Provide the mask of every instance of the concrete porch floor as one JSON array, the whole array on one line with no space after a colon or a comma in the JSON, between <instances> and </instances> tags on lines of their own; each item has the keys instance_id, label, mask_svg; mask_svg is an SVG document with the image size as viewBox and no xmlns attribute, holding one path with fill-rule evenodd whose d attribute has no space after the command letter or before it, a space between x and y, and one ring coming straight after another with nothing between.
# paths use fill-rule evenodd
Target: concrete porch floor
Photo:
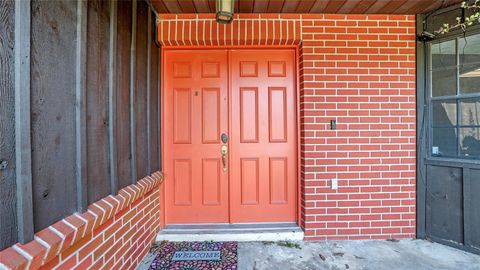
<instances>
[{"instance_id":1,"label":"concrete porch floor","mask_svg":"<svg viewBox=\"0 0 480 270\"><path fill-rule=\"evenodd\" d=\"M263 270L296 269L302 270L315 269L329 269L333 270L348 269L373 269L377 270L412 269L423 269L480 270L480 256L439 244L423 240L402 240L398 241L374 240L367 241L333 241L311 242L282 242L278 243L268 242L238 242L238 270ZM153 259L153 255L149 252L138 269L146 270Z\"/></svg>"}]
</instances>

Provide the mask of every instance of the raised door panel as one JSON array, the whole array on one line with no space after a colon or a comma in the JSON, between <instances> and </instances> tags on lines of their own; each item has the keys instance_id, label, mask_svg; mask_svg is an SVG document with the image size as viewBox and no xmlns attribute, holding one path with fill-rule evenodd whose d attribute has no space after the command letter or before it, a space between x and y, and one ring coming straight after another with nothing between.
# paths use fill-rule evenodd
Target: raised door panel
<instances>
[{"instance_id":1,"label":"raised door panel","mask_svg":"<svg viewBox=\"0 0 480 270\"><path fill-rule=\"evenodd\" d=\"M222 184L221 173L221 163L220 159L204 159L202 162L202 182L203 188L202 186L203 192L202 197L204 205L219 205L221 202L221 188Z\"/></svg>"},{"instance_id":2,"label":"raised door panel","mask_svg":"<svg viewBox=\"0 0 480 270\"><path fill-rule=\"evenodd\" d=\"M284 61L268 61L268 76L271 77L285 77L286 75L286 62Z\"/></svg>"},{"instance_id":3,"label":"raised door panel","mask_svg":"<svg viewBox=\"0 0 480 270\"><path fill-rule=\"evenodd\" d=\"M174 101L173 99L174 115L173 121L174 129L174 143L178 144L183 143L191 143L191 128L192 124L191 117L192 113L191 94L191 89L185 88L183 89L174 89Z\"/></svg>"},{"instance_id":4,"label":"raised door panel","mask_svg":"<svg viewBox=\"0 0 480 270\"><path fill-rule=\"evenodd\" d=\"M258 65L257 61L241 61L239 62L240 70L240 77L258 77Z\"/></svg>"},{"instance_id":5,"label":"raised door panel","mask_svg":"<svg viewBox=\"0 0 480 270\"><path fill-rule=\"evenodd\" d=\"M276 158L270 158L269 163L269 168L270 190L270 204L284 204L288 203L288 171L287 158L281 157Z\"/></svg>"},{"instance_id":6,"label":"raised door panel","mask_svg":"<svg viewBox=\"0 0 480 270\"><path fill-rule=\"evenodd\" d=\"M254 205L259 203L259 162L258 158L241 158L240 164L241 168L240 167L241 173L240 171L241 179L241 204L246 205Z\"/></svg>"},{"instance_id":7,"label":"raised door panel","mask_svg":"<svg viewBox=\"0 0 480 270\"><path fill-rule=\"evenodd\" d=\"M191 63L187 62L174 62L173 65L173 78L191 78Z\"/></svg>"},{"instance_id":8,"label":"raised door panel","mask_svg":"<svg viewBox=\"0 0 480 270\"><path fill-rule=\"evenodd\" d=\"M220 117L221 119L220 113L221 109L220 102L220 88L206 88L202 90L202 139L203 143L220 143Z\"/></svg>"},{"instance_id":9,"label":"raised door panel","mask_svg":"<svg viewBox=\"0 0 480 270\"><path fill-rule=\"evenodd\" d=\"M269 91L268 95L269 117L268 121L269 129L269 142L287 142L287 107L286 109L287 103L287 89L284 87L271 87L267 90Z\"/></svg>"},{"instance_id":10,"label":"raised door panel","mask_svg":"<svg viewBox=\"0 0 480 270\"><path fill-rule=\"evenodd\" d=\"M175 205L192 205L192 167L191 160L187 159L178 159L174 161L174 169L173 173L174 173L173 177L174 185L174 201Z\"/></svg>"},{"instance_id":11,"label":"raised door panel","mask_svg":"<svg viewBox=\"0 0 480 270\"><path fill-rule=\"evenodd\" d=\"M210 61L206 62L203 62L202 65L202 77L205 78L218 78L220 75L220 64L219 62L215 62Z\"/></svg>"},{"instance_id":12,"label":"raised door panel","mask_svg":"<svg viewBox=\"0 0 480 270\"><path fill-rule=\"evenodd\" d=\"M258 142L258 88L251 87L247 88L240 88L240 135L242 143L253 143Z\"/></svg>"}]
</instances>

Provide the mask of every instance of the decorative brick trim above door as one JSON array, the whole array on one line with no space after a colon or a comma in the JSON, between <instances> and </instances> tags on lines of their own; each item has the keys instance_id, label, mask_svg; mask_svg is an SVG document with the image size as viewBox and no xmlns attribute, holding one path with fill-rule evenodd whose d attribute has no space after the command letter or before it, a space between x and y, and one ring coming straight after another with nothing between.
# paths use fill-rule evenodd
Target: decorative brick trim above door
<instances>
[{"instance_id":1,"label":"decorative brick trim above door","mask_svg":"<svg viewBox=\"0 0 480 270\"><path fill-rule=\"evenodd\" d=\"M189 45L193 46L202 45L226 46L245 45L293 45L298 44L301 40L301 23L298 16L290 19L288 15L268 14L248 14L236 15L232 23L227 25L216 23L214 14L199 14L183 15L167 14L161 14L158 20L158 31L159 43L164 46L176 46Z\"/></svg>"}]
</instances>

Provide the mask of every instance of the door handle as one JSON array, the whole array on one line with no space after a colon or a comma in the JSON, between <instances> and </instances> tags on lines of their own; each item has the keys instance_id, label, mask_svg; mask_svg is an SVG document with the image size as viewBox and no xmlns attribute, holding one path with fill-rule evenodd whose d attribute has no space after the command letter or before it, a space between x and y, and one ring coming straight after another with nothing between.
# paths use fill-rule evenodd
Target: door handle
<instances>
[{"instance_id":1,"label":"door handle","mask_svg":"<svg viewBox=\"0 0 480 270\"><path fill-rule=\"evenodd\" d=\"M227 170L227 162L226 158L227 160L228 147L226 145L222 145L221 149L222 161L223 167L223 171L226 172Z\"/></svg>"}]
</instances>

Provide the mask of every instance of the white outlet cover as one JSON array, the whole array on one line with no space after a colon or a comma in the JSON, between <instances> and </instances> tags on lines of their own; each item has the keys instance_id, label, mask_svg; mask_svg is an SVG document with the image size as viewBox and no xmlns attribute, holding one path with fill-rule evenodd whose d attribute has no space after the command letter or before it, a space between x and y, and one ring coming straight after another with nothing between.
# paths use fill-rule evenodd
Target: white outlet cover
<instances>
[{"instance_id":1,"label":"white outlet cover","mask_svg":"<svg viewBox=\"0 0 480 270\"><path fill-rule=\"evenodd\" d=\"M331 180L331 188L335 190L339 189L338 188L338 179L334 178Z\"/></svg>"}]
</instances>

